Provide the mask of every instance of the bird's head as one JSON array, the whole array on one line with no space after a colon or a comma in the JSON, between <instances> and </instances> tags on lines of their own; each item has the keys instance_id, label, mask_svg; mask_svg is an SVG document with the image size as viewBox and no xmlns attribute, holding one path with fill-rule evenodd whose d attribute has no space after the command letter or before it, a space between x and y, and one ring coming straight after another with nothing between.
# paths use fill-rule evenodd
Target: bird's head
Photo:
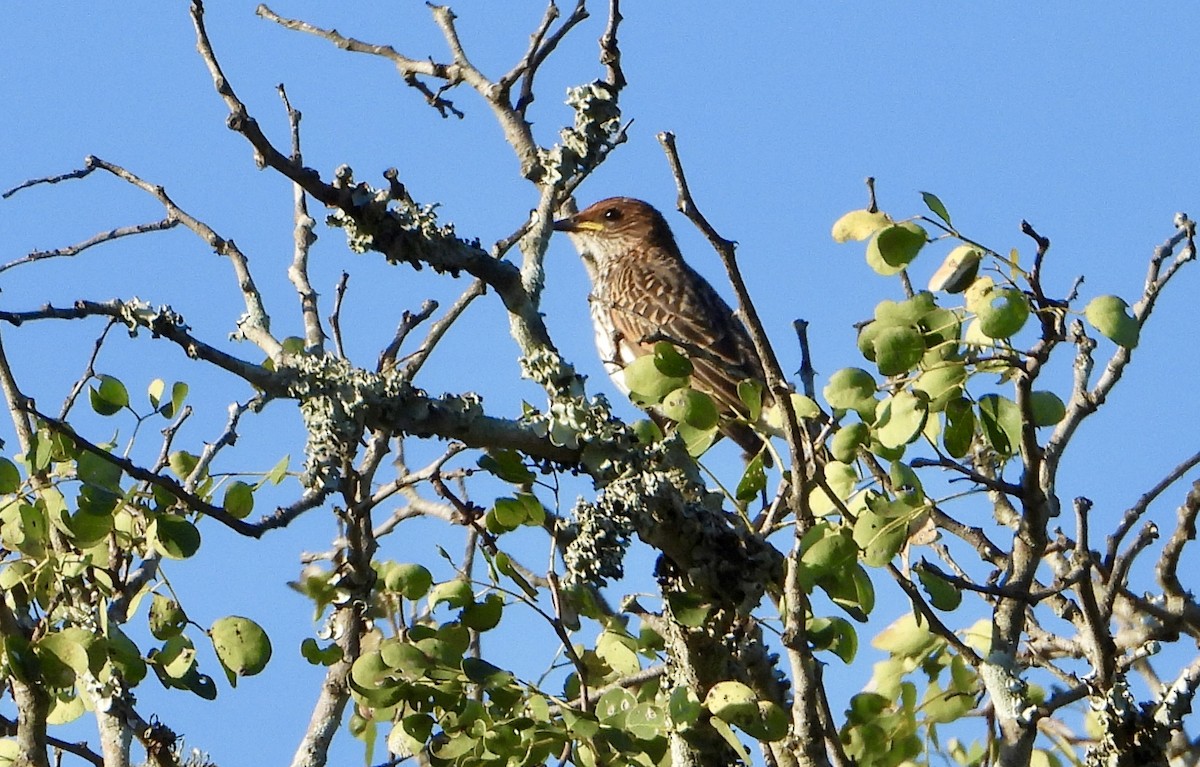
<instances>
[{"instance_id":1,"label":"bird's head","mask_svg":"<svg viewBox=\"0 0 1200 767\"><path fill-rule=\"evenodd\" d=\"M637 252L648 246L657 246L671 250L675 249L674 238L663 216L654 207L640 200L624 197L614 197L597 202L577 214L554 222L553 229L568 233L585 260L591 258L600 266L608 259L622 257L632 252Z\"/></svg>"}]
</instances>

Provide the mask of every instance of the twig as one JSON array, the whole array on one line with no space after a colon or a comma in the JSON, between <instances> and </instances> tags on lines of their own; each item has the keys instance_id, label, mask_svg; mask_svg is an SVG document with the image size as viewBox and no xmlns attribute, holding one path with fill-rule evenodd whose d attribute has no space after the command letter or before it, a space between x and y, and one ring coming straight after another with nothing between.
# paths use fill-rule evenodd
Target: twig
<instances>
[{"instance_id":1,"label":"twig","mask_svg":"<svg viewBox=\"0 0 1200 767\"><path fill-rule=\"evenodd\" d=\"M436 109L442 117L453 115L461 119L465 116L452 102L441 97L444 88L435 93L424 83L417 79L418 75L445 79L451 87L461 81L457 68L452 65L437 64L431 60L410 59L400 54L391 46L368 44L355 39L342 36L337 30L321 28L303 21L281 17L264 4L260 4L255 11L258 15L287 29L307 33L327 40L342 50L379 56L390 60L400 73L406 84L420 92L430 106Z\"/></svg>"},{"instance_id":2,"label":"twig","mask_svg":"<svg viewBox=\"0 0 1200 767\"><path fill-rule=\"evenodd\" d=\"M58 175L31 179L7 190L0 195L0 199L6 199L11 197L24 189L43 184L56 184L68 180L72 180L82 178L88 175L92 171L88 167Z\"/></svg>"},{"instance_id":3,"label":"twig","mask_svg":"<svg viewBox=\"0 0 1200 767\"><path fill-rule=\"evenodd\" d=\"M336 352L339 358L346 359L340 323L341 311L350 276L348 272L343 271L335 288L335 297L333 310L329 318L330 326Z\"/></svg>"},{"instance_id":4,"label":"twig","mask_svg":"<svg viewBox=\"0 0 1200 767\"><path fill-rule=\"evenodd\" d=\"M604 32L599 41L601 51L600 62L607 69L606 81L613 90L618 91L624 88L627 82L621 67L621 57L617 37L618 26L623 19L619 9L619 0L609 0L609 19Z\"/></svg>"},{"instance_id":5,"label":"twig","mask_svg":"<svg viewBox=\"0 0 1200 767\"><path fill-rule=\"evenodd\" d=\"M321 505L333 491L333 487L326 487L315 491L305 491L299 499L286 507L277 507L273 513L265 516L252 525L257 531L263 532L284 527L304 513Z\"/></svg>"},{"instance_id":6,"label":"twig","mask_svg":"<svg viewBox=\"0 0 1200 767\"><path fill-rule=\"evenodd\" d=\"M46 744L52 747L74 755L98 767L105 767L104 760L102 756L88 748L85 743L81 743L66 741L56 737L47 735ZM11 738L18 733L18 721L0 714L0 733Z\"/></svg>"},{"instance_id":7,"label":"twig","mask_svg":"<svg viewBox=\"0 0 1200 767\"><path fill-rule=\"evenodd\" d=\"M1012 496L1019 496L1023 490L1020 486L987 476L946 457L940 456L936 458L917 457L908 462L912 468L935 467L949 469L961 474L976 483L990 490Z\"/></svg>"},{"instance_id":8,"label":"twig","mask_svg":"<svg viewBox=\"0 0 1200 767\"><path fill-rule=\"evenodd\" d=\"M1200 480L1196 480L1178 512L1178 523L1173 533L1164 545L1156 569L1157 578L1167 596L1177 600L1187 593L1178 578L1178 567L1184 547L1196 537L1196 520L1200 512Z\"/></svg>"},{"instance_id":9,"label":"twig","mask_svg":"<svg viewBox=\"0 0 1200 767\"><path fill-rule=\"evenodd\" d=\"M93 349L83 373L74 385L66 398L60 411L59 419L65 420L73 406L75 401L91 379L95 374L95 364L107 335L118 320L110 319L94 343Z\"/></svg>"},{"instance_id":10,"label":"twig","mask_svg":"<svg viewBox=\"0 0 1200 767\"><path fill-rule=\"evenodd\" d=\"M795 319L793 323L793 328L796 333L801 355L801 364L796 373L801 380L802 390L806 396L815 400L815 370L812 364L808 333L809 321L802 319Z\"/></svg>"},{"instance_id":11,"label":"twig","mask_svg":"<svg viewBox=\"0 0 1200 767\"><path fill-rule=\"evenodd\" d=\"M585 0L577 0L575 8L554 33L547 36L550 26L560 13L553 1L549 4L541 22L531 37L531 45L519 63L497 82L503 92L503 98L508 99L508 90L518 79L522 80L520 94L514 108L523 117L529 105L534 102L533 82L539 68L546 59L555 49L566 34L589 15L585 6Z\"/></svg>"},{"instance_id":12,"label":"twig","mask_svg":"<svg viewBox=\"0 0 1200 767\"><path fill-rule=\"evenodd\" d=\"M973 667L978 667L983 661L974 650L968 646L951 630L943 623L927 602L916 585L911 582L893 563L888 563L887 569L901 589L908 595L914 606L928 622L933 633L943 638Z\"/></svg>"},{"instance_id":13,"label":"twig","mask_svg":"<svg viewBox=\"0 0 1200 767\"><path fill-rule=\"evenodd\" d=\"M719 235L696 206L688 186L672 132L658 133L658 138L665 151L677 187L679 208L702 232L721 258L738 300L738 305L758 355L764 366L768 389L774 397L784 416L784 433L792 458L792 471L799 479L793 486L793 509L802 528L807 530L813 522L810 511L806 509L809 468L805 466L804 436L790 398L790 388L751 299L736 262L735 243Z\"/></svg>"},{"instance_id":14,"label":"twig","mask_svg":"<svg viewBox=\"0 0 1200 767\"><path fill-rule=\"evenodd\" d=\"M168 217L158 221L118 228L99 233L84 241L73 245L46 251L34 251L23 257L0 266L0 272L25 264L56 257L73 257L92 247L129 236L171 229L180 224L180 220Z\"/></svg>"},{"instance_id":15,"label":"twig","mask_svg":"<svg viewBox=\"0 0 1200 767\"><path fill-rule=\"evenodd\" d=\"M1088 543L1088 515L1092 507L1092 501L1078 496L1074 501L1078 533L1074 554L1082 575L1077 586L1082 624L1081 631L1084 637L1084 646L1100 689L1110 689L1115 668L1114 662L1116 649L1108 629L1107 614L1101 612L1096 596L1091 576L1093 571L1091 554ZM1116 590L1120 584L1114 580L1107 585L1109 589Z\"/></svg>"},{"instance_id":16,"label":"twig","mask_svg":"<svg viewBox=\"0 0 1200 767\"><path fill-rule=\"evenodd\" d=\"M90 165L95 165L139 188L156 198L167 210L169 215L179 221L203 240L219 255L225 256L231 264L246 307L246 314L239 323L238 333L254 343L271 358L275 358L281 353L281 344L269 334L267 314L261 296L249 272L248 260L233 241L221 237L207 224L193 217L174 203L167 195L162 186L152 185L121 167L94 157L88 157L85 162Z\"/></svg>"},{"instance_id":17,"label":"twig","mask_svg":"<svg viewBox=\"0 0 1200 767\"><path fill-rule=\"evenodd\" d=\"M377 370L381 371L394 365L400 347L411 331L427 320L438 307L438 302L427 298L422 304L421 308L415 313L405 310L393 338L386 348L381 353L377 365Z\"/></svg>"},{"instance_id":18,"label":"twig","mask_svg":"<svg viewBox=\"0 0 1200 767\"><path fill-rule=\"evenodd\" d=\"M1180 463L1165 476L1154 486L1141 496L1133 506L1125 512L1120 522L1114 531L1108 538L1108 546L1105 558L1105 567L1110 569L1120 543L1136 521L1145 513L1151 503L1185 474L1200 463L1200 452L1197 452Z\"/></svg>"},{"instance_id":19,"label":"twig","mask_svg":"<svg viewBox=\"0 0 1200 767\"><path fill-rule=\"evenodd\" d=\"M288 275L299 296L305 332L305 351L323 351L325 334L321 326L317 305L318 295L313 288L308 275L308 259L311 246L318 238L314 232L315 221L308 213L304 188L293 182L294 253L292 262L288 270ZM290 127L292 148L291 159L294 164L302 164L302 155L300 143L300 129L301 113L294 109L288 98L284 85L279 84L277 90L286 110Z\"/></svg>"},{"instance_id":20,"label":"twig","mask_svg":"<svg viewBox=\"0 0 1200 767\"><path fill-rule=\"evenodd\" d=\"M22 312L0 311L0 321L17 326L29 321L47 319L81 319L96 316L116 318L129 326L147 328L153 335L164 337L178 345L189 357L209 362L274 395L285 395L287 390L284 378L260 365L244 361L199 340L189 333L183 318L168 307L150 309L148 304L114 300L103 302L78 300L69 308L44 305L41 309Z\"/></svg>"},{"instance_id":21,"label":"twig","mask_svg":"<svg viewBox=\"0 0 1200 767\"><path fill-rule=\"evenodd\" d=\"M411 381L422 367L445 334L475 299L485 294L486 286L483 281L477 279L470 284L441 318L432 323L425 339L420 348L406 358L402 379Z\"/></svg>"}]
</instances>

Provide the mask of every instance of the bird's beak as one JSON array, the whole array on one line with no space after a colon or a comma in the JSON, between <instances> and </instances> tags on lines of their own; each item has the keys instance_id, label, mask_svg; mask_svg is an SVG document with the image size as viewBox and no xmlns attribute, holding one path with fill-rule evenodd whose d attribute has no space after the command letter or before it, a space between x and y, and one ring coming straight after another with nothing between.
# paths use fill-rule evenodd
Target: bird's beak
<instances>
[{"instance_id":1,"label":"bird's beak","mask_svg":"<svg viewBox=\"0 0 1200 767\"><path fill-rule=\"evenodd\" d=\"M554 221L553 226L553 230L571 233L586 232L597 232L603 230L603 225L597 222L589 221L581 221L572 216Z\"/></svg>"}]
</instances>

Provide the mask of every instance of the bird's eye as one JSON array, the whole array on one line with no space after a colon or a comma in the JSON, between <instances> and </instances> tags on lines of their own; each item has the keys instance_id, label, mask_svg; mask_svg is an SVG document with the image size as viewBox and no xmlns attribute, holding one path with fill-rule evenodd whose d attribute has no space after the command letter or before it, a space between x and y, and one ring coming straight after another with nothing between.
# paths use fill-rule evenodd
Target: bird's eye
<instances>
[{"instance_id":1,"label":"bird's eye","mask_svg":"<svg viewBox=\"0 0 1200 767\"><path fill-rule=\"evenodd\" d=\"M603 216L604 219L610 221L619 221L622 217L622 212L617 208L610 208L604 211Z\"/></svg>"}]
</instances>

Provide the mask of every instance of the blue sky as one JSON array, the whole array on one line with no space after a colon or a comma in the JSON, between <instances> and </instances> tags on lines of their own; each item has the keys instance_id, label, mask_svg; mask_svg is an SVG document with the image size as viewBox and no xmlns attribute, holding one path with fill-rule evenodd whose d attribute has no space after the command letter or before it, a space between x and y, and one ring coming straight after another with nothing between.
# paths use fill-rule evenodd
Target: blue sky
<instances>
[{"instance_id":1,"label":"blue sky","mask_svg":"<svg viewBox=\"0 0 1200 767\"><path fill-rule=\"evenodd\" d=\"M627 3L621 37L628 88L621 99L631 138L577 193L582 204L616 194L640 197L667 211L674 205L674 186L654 133L674 130L697 202L725 236L738 240L745 276L788 370L799 365L790 320L808 318L818 374L858 363L852 326L901 289L868 269L859 246L833 244L828 230L839 214L865 204L864 176L876 176L881 207L899 217L922 212L919 191L937 192L965 233L999 251L1033 252L1017 228L1023 217L1054 242L1045 271L1047 290L1061 295L1083 273L1082 296L1110 293L1136 298L1151 249L1170 235L1175 211L1197 212L1198 59L1190 51L1197 12L1191 4L773 3ZM165 186L177 203L238 243L247 254L282 336L300 329L285 269L291 255L291 191L277 175L255 170L246 142L223 126L226 113L197 54L185 3L22 5L5 9L0 26L0 92L8 116L0 138L0 187L78 167L92 153ZM417 199L436 202L461 233L489 243L514 230L536 201L484 106L463 87L450 94L468 118L441 120L381 59L352 55L254 17L254 2L226 0L208 4L211 39L236 90L278 145L286 144L286 123L273 87L282 81L302 112L306 162L326 175L343 163L371 182L392 165ZM203 562L176 566L203 623L228 611L262 617L277 644L270 671L210 705L165 697L163 718L224 764L252 754L276 763L290 757L314 689L289 682L316 678L295 653L311 609L282 584L295 575L298 552L325 548L331 527L313 515L257 546L207 525ZM1089 447L1068 464L1063 499L1086 494L1113 517L1194 447L1194 404L1185 387L1199 372L1191 344L1196 276L1185 272L1164 299L1105 418L1084 428ZM191 235L178 230L103 247L72 261L45 262L0 273L0 304L6 309L133 295L177 308L201 336L255 359L258 354L224 341L242 310L228 267ZM0 263L161 215L154 201L111 179L97 178L30 190L0 204ZM459 285L347 252L340 232L319 228L312 281L328 303L341 270L353 272L343 320L351 355L370 365L404 309L456 295ZM477 303L422 382L431 392L480 390L500 413L516 414L522 398L541 401L532 383L514 384L517 353L496 300ZM446 54L423 2L328 3L279 0L273 10L420 57ZM123 376L135 392L157 376L189 380L199 411L190 439L214 438L229 400L248 393L145 338L111 344L99 368ZM57 325L0 332L28 392L55 408L84 365L97 328ZM586 310L586 276L566 239L551 245L544 310L558 345L592 379L592 389L618 399L595 360ZM516 61L544 8L539 2L454 2L466 48L483 72L496 76ZM561 102L566 87L601 76L594 58L604 10L600 6L540 76L533 115L541 142L550 143L570 112ZM297 427L281 410L245 433L231 462L264 470L296 445ZM725 291L719 263L685 219L667 214L690 261ZM360 759L358 745L347 738L338 746L347 764ZM913 272L922 285L940 260L929 256ZM95 425L102 437L130 426L108 422ZM1158 510L1162 523L1172 518L1171 499ZM234 605L207 604L206 591Z\"/></svg>"}]
</instances>

